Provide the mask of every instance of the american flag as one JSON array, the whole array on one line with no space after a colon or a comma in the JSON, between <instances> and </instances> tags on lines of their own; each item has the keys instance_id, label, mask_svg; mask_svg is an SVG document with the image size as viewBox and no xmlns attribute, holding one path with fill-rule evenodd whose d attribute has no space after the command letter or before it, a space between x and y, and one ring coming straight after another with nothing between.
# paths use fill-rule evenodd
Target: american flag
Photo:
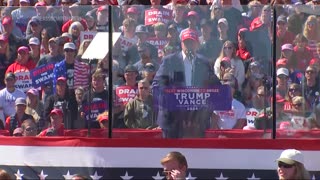
<instances>
[{"instance_id":1,"label":"american flag","mask_svg":"<svg viewBox=\"0 0 320 180\"><path fill-rule=\"evenodd\" d=\"M301 150L305 158L305 166L310 172L312 179L320 179L320 145L319 140L298 140L288 139L284 140L258 139L205 139L197 140L133 139L77 138L66 137L26 138L20 138L8 137L4 138L0 138L0 147L1 151L0 158L0 167L6 170L17 179L70 179L75 174L81 174L92 179L165 179L159 160L171 151L180 151L185 155L188 161L189 169L187 173L187 179L191 180L196 179L215 179L219 180L236 179L246 179L250 180L269 179L277 179L277 165L275 161L279 156L283 149L294 148Z\"/></svg>"}]
</instances>

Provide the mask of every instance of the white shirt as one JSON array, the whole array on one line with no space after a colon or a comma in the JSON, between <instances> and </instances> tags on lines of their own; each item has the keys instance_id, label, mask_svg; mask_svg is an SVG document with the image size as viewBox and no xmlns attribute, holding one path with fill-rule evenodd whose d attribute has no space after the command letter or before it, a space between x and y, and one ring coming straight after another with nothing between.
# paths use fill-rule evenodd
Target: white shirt
<instances>
[{"instance_id":1,"label":"white shirt","mask_svg":"<svg viewBox=\"0 0 320 180\"><path fill-rule=\"evenodd\" d=\"M218 125L220 129L232 129L236 124L239 119L246 119L246 110L244 105L240 102L235 99L233 99L232 102L232 106L231 110L227 111L214 111L214 113L218 115L220 118L218 121Z\"/></svg>"},{"instance_id":2,"label":"white shirt","mask_svg":"<svg viewBox=\"0 0 320 180\"><path fill-rule=\"evenodd\" d=\"M183 60L184 64L185 76L185 80L186 86L191 86L192 84L192 61L194 60L189 60L186 56L186 54L182 51Z\"/></svg>"},{"instance_id":3,"label":"white shirt","mask_svg":"<svg viewBox=\"0 0 320 180\"><path fill-rule=\"evenodd\" d=\"M7 88L5 88L0 91L0 119L3 121L5 121L5 118L8 116L10 116L16 113L15 106L15 100L20 97L25 98L27 98L26 97L25 93L17 89L15 89L15 91L11 93L8 90L7 92Z\"/></svg>"}]
</instances>

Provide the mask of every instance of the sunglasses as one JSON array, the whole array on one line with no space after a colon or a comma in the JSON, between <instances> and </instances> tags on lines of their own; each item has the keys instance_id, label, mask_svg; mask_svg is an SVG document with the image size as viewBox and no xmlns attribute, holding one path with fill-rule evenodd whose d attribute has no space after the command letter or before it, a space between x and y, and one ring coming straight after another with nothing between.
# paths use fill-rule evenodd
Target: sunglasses
<instances>
[{"instance_id":1,"label":"sunglasses","mask_svg":"<svg viewBox=\"0 0 320 180\"><path fill-rule=\"evenodd\" d=\"M258 97L264 97L266 95L264 94L257 94Z\"/></svg>"},{"instance_id":2,"label":"sunglasses","mask_svg":"<svg viewBox=\"0 0 320 180\"><path fill-rule=\"evenodd\" d=\"M66 49L63 51L68 52L74 52L74 50L70 49Z\"/></svg>"},{"instance_id":3,"label":"sunglasses","mask_svg":"<svg viewBox=\"0 0 320 180\"><path fill-rule=\"evenodd\" d=\"M311 70L310 70L305 72L308 74L313 74L315 72Z\"/></svg>"},{"instance_id":4,"label":"sunglasses","mask_svg":"<svg viewBox=\"0 0 320 180\"><path fill-rule=\"evenodd\" d=\"M281 167L286 168L291 168L295 165L294 164L292 165L281 162L278 162L278 167L281 168Z\"/></svg>"},{"instance_id":5,"label":"sunglasses","mask_svg":"<svg viewBox=\"0 0 320 180\"><path fill-rule=\"evenodd\" d=\"M234 47L224 47L224 49L226 49L230 50Z\"/></svg>"},{"instance_id":6,"label":"sunglasses","mask_svg":"<svg viewBox=\"0 0 320 180\"><path fill-rule=\"evenodd\" d=\"M232 80L229 79L222 79L221 82L228 82Z\"/></svg>"},{"instance_id":7,"label":"sunglasses","mask_svg":"<svg viewBox=\"0 0 320 180\"><path fill-rule=\"evenodd\" d=\"M295 92L299 90L296 89L289 89L289 92Z\"/></svg>"},{"instance_id":8,"label":"sunglasses","mask_svg":"<svg viewBox=\"0 0 320 180\"><path fill-rule=\"evenodd\" d=\"M278 78L282 79L286 79L288 77L284 75L279 75Z\"/></svg>"},{"instance_id":9,"label":"sunglasses","mask_svg":"<svg viewBox=\"0 0 320 180\"><path fill-rule=\"evenodd\" d=\"M308 22L307 24L310 26L313 26L317 23L313 22Z\"/></svg>"}]
</instances>

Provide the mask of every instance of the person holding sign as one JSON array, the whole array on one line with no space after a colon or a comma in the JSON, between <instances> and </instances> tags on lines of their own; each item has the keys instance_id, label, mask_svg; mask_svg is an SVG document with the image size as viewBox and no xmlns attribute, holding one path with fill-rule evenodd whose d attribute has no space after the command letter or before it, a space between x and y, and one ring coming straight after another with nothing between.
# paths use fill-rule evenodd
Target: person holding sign
<instances>
[{"instance_id":1,"label":"person holding sign","mask_svg":"<svg viewBox=\"0 0 320 180\"><path fill-rule=\"evenodd\" d=\"M212 115L212 128L215 129L243 129L247 120L246 119L246 110L244 105L239 101L233 98L232 101L232 109L228 111L214 111ZM235 83L230 81L223 83L230 86L231 88L232 97L233 97L235 90Z\"/></svg>"},{"instance_id":2,"label":"person holding sign","mask_svg":"<svg viewBox=\"0 0 320 180\"><path fill-rule=\"evenodd\" d=\"M187 30L182 33L181 37L182 43L181 42L182 51L170 55L163 58L163 61L154 79L153 84L154 91L158 87L160 90L170 86L171 87L207 87L211 85L221 84L219 80L214 74L210 66L208 61L205 57L198 54L196 52L199 47L198 33L193 30ZM166 102L159 102L160 104L157 120L163 132L163 136L167 138L196 137L203 137L205 131L208 127L211 112L205 108L202 108L198 110L191 110L187 111L183 110L175 110L165 106ZM189 100L187 97L185 100Z\"/></svg>"},{"instance_id":3,"label":"person holding sign","mask_svg":"<svg viewBox=\"0 0 320 180\"><path fill-rule=\"evenodd\" d=\"M116 101L114 109L115 117L114 115L115 127L122 128L126 127L124 123L124 110L127 103L136 96L137 90L137 83L138 71L136 67L132 65L127 65L125 68L124 78L126 83L116 88L115 92L116 96Z\"/></svg>"},{"instance_id":4,"label":"person holding sign","mask_svg":"<svg viewBox=\"0 0 320 180\"><path fill-rule=\"evenodd\" d=\"M22 46L18 48L18 58L17 58L15 63L11 64L8 68L7 67L6 74L10 72L14 73L16 77L16 82L15 87L20 90L24 92L28 91L31 87L32 85L32 81L30 75L30 70L32 70L37 65L30 59L29 54L29 48L25 46Z\"/></svg>"},{"instance_id":5,"label":"person holding sign","mask_svg":"<svg viewBox=\"0 0 320 180\"><path fill-rule=\"evenodd\" d=\"M124 113L124 119L125 123L128 128L134 128L151 129L156 127L157 126L155 123L154 118L153 99L151 94L150 93L150 85L148 81L149 80L144 79L138 82L138 95L126 105Z\"/></svg>"},{"instance_id":6,"label":"person holding sign","mask_svg":"<svg viewBox=\"0 0 320 180\"><path fill-rule=\"evenodd\" d=\"M97 117L99 113L103 112L103 111L107 110L106 106L109 98L108 93L108 92L105 88L105 75L101 70L97 70L93 73L92 78L92 89L84 94L83 101L83 106L90 104L92 104L90 108L91 112L86 113L90 115L90 120L87 116L86 118L90 123L90 127L93 128L100 128L99 122L97 121L91 121L92 117ZM95 102L104 102L99 105L95 105L94 106ZM87 108L84 108L85 112Z\"/></svg>"}]
</instances>

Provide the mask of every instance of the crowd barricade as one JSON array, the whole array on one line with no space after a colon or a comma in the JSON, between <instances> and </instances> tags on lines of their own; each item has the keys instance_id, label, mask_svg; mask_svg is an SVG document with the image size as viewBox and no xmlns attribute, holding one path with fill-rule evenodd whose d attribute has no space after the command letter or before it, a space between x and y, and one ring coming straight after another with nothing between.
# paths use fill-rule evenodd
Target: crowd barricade
<instances>
[{"instance_id":1,"label":"crowd barricade","mask_svg":"<svg viewBox=\"0 0 320 180\"><path fill-rule=\"evenodd\" d=\"M154 130L136 129L113 129L112 132L112 137L115 138L162 138L162 131L160 130ZM90 129L90 136L88 136L88 129L79 129L75 130L65 130L65 136L83 137L106 138L108 137L108 130L106 129Z\"/></svg>"},{"instance_id":2,"label":"crowd barricade","mask_svg":"<svg viewBox=\"0 0 320 180\"><path fill-rule=\"evenodd\" d=\"M259 139L263 137L265 133L264 132L263 130L207 130L205 133L205 137L208 138L257 138Z\"/></svg>"},{"instance_id":3,"label":"crowd barricade","mask_svg":"<svg viewBox=\"0 0 320 180\"><path fill-rule=\"evenodd\" d=\"M261 130L207 130L205 133L205 138L243 138L258 139L265 138L269 139L273 137L271 137L271 130L265 130L267 131ZM150 139L154 139L152 138L158 139L162 138L162 131L160 130L130 129L112 129L112 138L129 138ZM276 138L320 138L320 130L277 130ZM109 138L108 129L90 129L90 135L88 135L88 129L74 129L72 130L65 130L65 136L76 137L81 137L104 138ZM10 136L9 130L0 130L0 136Z\"/></svg>"},{"instance_id":4,"label":"crowd barricade","mask_svg":"<svg viewBox=\"0 0 320 180\"><path fill-rule=\"evenodd\" d=\"M267 138L271 138L271 130L263 131L265 130L207 130L205 134L206 139L207 138L249 138L254 139ZM320 130L277 130L276 138L320 138Z\"/></svg>"},{"instance_id":5,"label":"crowd barricade","mask_svg":"<svg viewBox=\"0 0 320 180\"><path fill-rule=\"evenodd\" d=\"M0 130L0 136L9 136L10 134L8 130Z\"/></svg>"}]
</instances>

